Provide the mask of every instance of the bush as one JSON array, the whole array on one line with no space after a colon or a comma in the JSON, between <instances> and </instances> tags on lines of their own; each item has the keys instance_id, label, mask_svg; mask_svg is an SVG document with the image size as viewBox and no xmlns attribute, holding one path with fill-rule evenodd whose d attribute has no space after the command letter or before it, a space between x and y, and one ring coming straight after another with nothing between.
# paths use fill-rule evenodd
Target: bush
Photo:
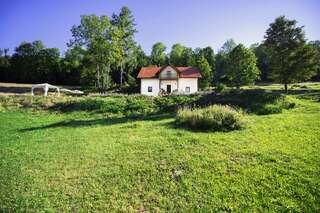
<instances>
[{"instance_id":1,"label":"bush","mask_svg":"<svg viewBox=\"0 0 320 213\"><path fill-rule=\"evenodd\" d=\"M178 110L177 114L176 119L177 124L189 127L189 128L202 130L221 131L228 131L240 129L244 127L245 121L244 115L242 111L238 111L233 108L229 106L217 105L213 105L205 108L195 109L182 108Z\"/></svg>"},{"instance_id":2,"label":"bush","mask_svg":"<svg viewBox=\"0 0 320 213\"><path fill-rule=\"evenodd\" d=\"M264 104L257 104L252 108L255 113L259 115L267 115L272 114L281 113L283 109L290 109L294 108L296 104L295 102L295 98L288 96L281 96L281 97L277 99L274 103Z\"/></svg>"},{"instance_id":3,"label":"bush","mask_svg":"<svg viewBox=\"0 0 320 213\"><path fill-rule=\"evenodd\" d=\"M255 108L256 108L255 113L258 115L266 115L280 113L282 112L282 110L281 106L273 104L267 104L263 105L256 105Z\"/></svg>"},{"instance_id":4,"label":"bush","mask_svg":"<svg viewBox=\"0 0 320 213\"><path fill-rule=\"evenodd\" d=\"M224 92L226 89L227 88L225 84L221 83L217 84L217 85L215 89L216 92Z\"/></svg>"},{"instance_id":5,"label":"bush","mask_svg":"<svg viewBox=\"0 0 320 213\"><path fill-rule=\"evenodd\" d=\"M281 104L281 107L285 109L291 109L295 107L296 105L296 100L297 102L296 98L289 96L285 96L285 97L281 99L282 100L277 103Z\"/></svg>"}]
</instances>

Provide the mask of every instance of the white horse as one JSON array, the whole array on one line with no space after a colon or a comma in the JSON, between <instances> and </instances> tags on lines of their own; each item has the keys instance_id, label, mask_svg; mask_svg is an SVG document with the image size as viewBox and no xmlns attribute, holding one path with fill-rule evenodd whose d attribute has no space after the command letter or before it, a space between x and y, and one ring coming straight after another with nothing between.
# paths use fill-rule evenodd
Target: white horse
<instances>
[{"instance_id":1,"label":"white horse","mask_svg":"<svg viewBox=\"0 0 320 213\"><path fill-rule=\"evenodd\" d=\"M57 91L59 97L60 93L60 91L62 92L74 94L85 94L81 91L77 90L72 90L56 87L58 86L54 86L47 83L43 83L45 84L36 84L32 86L31 91L31 95L34 96L34 89L39 88L45 89L44 90L44 96L47 96L48 94L49 89L53 89Z\"/></svg>"}]
</instances>

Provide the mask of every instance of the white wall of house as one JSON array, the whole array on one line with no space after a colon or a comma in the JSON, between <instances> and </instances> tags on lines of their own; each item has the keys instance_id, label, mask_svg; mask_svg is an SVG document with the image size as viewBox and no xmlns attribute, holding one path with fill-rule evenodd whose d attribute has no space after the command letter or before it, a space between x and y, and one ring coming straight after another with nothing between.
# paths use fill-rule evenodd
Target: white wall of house
<instances>
[{"instance_id":1,"label":"white wall of house","mask_svg":"<svg viewBox=\"0 0 320 213\"><path fill-rule=\"evenodd\" d=\"M160 89L164 89L162 90L167 91L167 85L171 85L171 92L172 92L178 89L178 81L176 80L160 80Z\"/></svg>"},{"instance_id":2,"label":"white wall of house","mask_svg":"<svg viewBox=\"0 0 320 213\"><path fill-rule=\"evenodd\" d=\"M198 79L196 78L180 78L176 80L161 80L154 78L150 78L152 79L144 78L146 79L141 79L141 94L151 96L156 96L158 95L161 88L162 89L167 92L167 85L171 85L171 92L177 90L182 93L190 94L195 93L198 91ZM148 91L149 87L151 87L152 92ZM187 90L187 86L190 90L189 93ZM160 89L159 88L159 83L160 85Z\"/></svg>"},{"instance_id":3,"label":"white wall of house","mask_svg":"<svg viewBox=\"0 0 320 213\"><path fill-rule=\"evenodd\" d=\"M198 78L179 78L178 80L179 88L179 92L188 93L192 94L193 93L197 92L198 90ZM188 87L190 88L190 92L187 92L186 89Z\"/></svg>"},{"instance_id":4,"label":"white wall of house","mask_svg":"<svg viewBox=\"0 0 320 213\"><path fill-rule=\"evenodd\" d=\"M159 93L159 79L153 79L155 78L150 79L146 78L147 79L141 79L141 89L140 87L141 94L146 95L153 96L157 96ZM153 88L152 89L152 92L148 91L149 87Z\"/></svg>"}]
</instances>

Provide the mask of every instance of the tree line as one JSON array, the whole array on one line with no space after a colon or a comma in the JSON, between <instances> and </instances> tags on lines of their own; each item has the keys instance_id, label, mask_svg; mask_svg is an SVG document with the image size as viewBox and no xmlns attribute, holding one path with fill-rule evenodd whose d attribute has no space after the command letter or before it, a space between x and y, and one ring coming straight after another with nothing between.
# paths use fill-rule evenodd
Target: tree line
<instances>
[{"instance_id":1,"label":"tree line","mask_svg":"<svg viewBox=\"0 0 320 213\"><path fill-rule=\"evenodd\" d=\"M136 26L134 16L128 7L123 7L119 13L111 16L82 15L80 24L72 27L72 37L67 44L68 49L62 58L58 48L46 48L42 41L23 42L15 49L12 55L8 55L8 49L0 49L0 81L24 83L40 83L47 82L52 84L79 85L95 88L102 92L115 88L135 90L138 86L139 82L136 77L141 67L170 65L177 66L193 66L200 69L203 77L200 81L200 87L204 89L212 86L216 86L223 83L238 88L243 85L252 84L257 81L272 81L284 84L286 91L288 84L320 77L320 41L307 42L303 28L297 25L296 20L290 20L282 16L276 18L266 31L263 42L246 47L242 44L237 44L232 38L226 41L216 54L211 47L193 49L178 43L173 45L168 53L165 44L158 42L154 44L150 55L146 54L135 40Z\"/></svg>"}]
</instances>

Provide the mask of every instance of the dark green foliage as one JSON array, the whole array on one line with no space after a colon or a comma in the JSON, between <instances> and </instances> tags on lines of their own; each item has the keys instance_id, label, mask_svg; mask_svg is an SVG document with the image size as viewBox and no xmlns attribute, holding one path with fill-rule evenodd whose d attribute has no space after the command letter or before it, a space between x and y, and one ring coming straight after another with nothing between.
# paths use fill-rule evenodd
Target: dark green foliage
<instances>
[{"instance_id":1,"label":"dark green foliage","mask_svg":"<svg viewBox=\"0 0 320 213\"><path fill-rule=\"evenodd\" d=\"M227 88L225 84L221 83L220 83L216 85L215 92L221 93L219 92L224 92L226 89Z\"/></svg>"},{"instance_id":2,"label":"dark green foliage","mask_svg":"<svg viewBox=\"0 0 320 213\"><path fill-rule=\"evenodd\" d=\"M178 43L179 44L174 44L171 49L170 56L170 64L174 66L185 66L183 55L184 52L186 47Z\"/></svg>"},{"instance_id":3,"label":"dark green foliage","mask_svg":"<svg viewBox=\"0 0 320 213\"><path fill-rule=\"evenodd\" d=\"M230 81L231 85L236 87L238 89L242 86L244 85L253 84L259 77L260 72L257 67L256 64L256 60L257 60L253 52L249 49L248 49L241 44L240 44L232 50L229 54L228 59L228 66L226 74L227 77Z\"/></svg>"},{"instance_id":4,"label":"dark green foliage","mask_svg":"<svg viewBox=\"0 0 320 213\"><path fill-rule=\"evenodd\" d=\"M215 67L214 78L214 82L216 85L220 83L221 82L225 81L226 72L228 64L227 58L228 60L228 55L221 51L216 55L215 60Z\"/></svg>"},{"instance_id":5,"label":"dark green foliage","mask_svg":"<svg viewBox=\"0 0 320 213\"><path fill-rule=\"evenodd\" d=\"M0 49L0 82L6 82L10 80L10 56L8 55L9 49Z\"/></svg>"},{"instance_id":6,"label":"dark green foliage","mask_svg":"<svg viewBox=\"0 0 320 213\"><path fill-rule=\"evenodd\" d=\"M31 43L25 42L21 43L16 49L10 60L10 64L9 73L7 81L11 82L32 83L41 83L45 82L56 83L63 83L63 73L61 72L60 61L60 51L56 48L45 48L44 44L40 41L35 41Z\"/></svg>"},{"instance_id":7,"label":"dark green foliage","mask_svg":"<svg viewBox=\"0 0 320 213\"><path fill-rule=\"evenodd\" d=\"M65 112L84 111L88 111L100 113L111 114L116 114L129 116L138 115L151 114L157 110L157 109L153 102L150 98L142 96L118 96L120 97L96 98L87 98L74 100L66 102L62 102L57 104L50 109L53 110L59 110Z\"/></svg>"},{"instance_id":8,"label":"dark green foliage","mask_svg":"<svg viewBox=\"0 0 320 213\"><path fill-rule=\"evenodd\" d=\"M214 104L219 104L235 106L240 107L249 113L262 114L266 114L276 112L274 111L269 111L265 113L261 113L267 104L267 108L272 105L278 108L282 111L282 109L288 109L294 107L294 100L288 101L282 93L277 93L267 92L263 90L247 90L245 91L232 91L219 94L211 94L203 96L197 100L196 105L201 106L206 106Z\"/></svg>"},{"instance_id":9,"label":"dark green foliage","mask_svg":"<svg viewBox=\"0 0 320 213\"><path fill-rule=\"evenodd\" d=\"M209 87L212 84L213 80L213 75L212 70L208 62L205 58L206 57L201 56L197 59L196 63L196 67L201 71L202 78L200 80L200 88L204 89Z\"/></svg>"},{"instance_id":10,"label":"dark green foliage","mask_svg":"<svg viewBox=\"0 0 320 213\"><path fill-rule=\"evenodd\" d=\"M116 55L117 61L116 59L115 65L120 68L120 72L118 71L120 77L118 80L121 88L124 81L125 73L128 77L130 71L132 70L137 59L136 50L137 46L134 39L135 33L137 33L135 21L134 17L131 11L128 7L125 6L121 8L119 15L115 14L112 15L112 20L111 20L113 27L115 27L118 32L116 35L116 39L115 45L119 51L118 51ZM132 69L127 68L132 67Z\"/></svg>"},{"instance_id":11,"label":"dark green foliage","mask_svg":"<svg viewBox=\"0 0 320 213\"><path fill-rule=\"evenodd\" d=\"M152 47L152 49L150 57L150 64L158 66L163 66L168 64L168 60L167 56L165 52L166 51L166 47L163 43L159 42L156 42Z\"/></svg>"},{"instance_id":12,"label":"dark green foliage","mask_svg":"<svg viewBox=\"0 0 320 213\"><path fill-rule=\"evenodd\" d=\"M201 49L200 49L197 55L198 55L198 58L202 56L203 57L207 60L207 61L210 66L212 74L213 73L212 75L215 73L215 59L214 50L209 46ZM210 76L209 80L212 82L213 82L213 81L212 77L214 76Z\"/></svg>"},{"instance_id":13,"label":"dark green foliage","mask_svg":"<svg viewBox=\"0 0 320 213\"><path fill-rule=\"evenodd\" d=\"M216 56L215 57L215 61L214 78L214 82L216 85L221 82L227 83L225 82L227 81L226 74L228 69L229 63L228 64L229 56L230 52L237 46L236 42L232 39L228 39L223 45Z\"/></svg>"},{"instance_id":14,"label":"dark green foliage","mask_svg":"<svg viewBox=\"0 0 320 213\"><path fill-rule=\"evenodd\" d=\"M253 105L252 109L254 110L256 114L261 115L265 115L272 114L281 113L283 109L290 109L294 108L296 104L294 101L295 100L290 100L290 98L288 98L281 96L275 103L271 104L262 104L258 103L254 105Z\"/></svg>"},{"instance_id":15,"label":"dark green foliage","mask_svg":"<svg viewBox=\"0 0 320 213\"><path fill-rule=\"evenodd\" d=\"M178 126L185 126L195 130L200 130L221 131L227 131L236 130L244 127L245 123L245 119L243 113L232 108L228 106L218 105L213 105L205 108L195 109L183 108L178 110L176 117L176 122Z\"/></svg>"},{"instance_id":16,"label":"dark green foliage","mask_svg":"<svg viewBox=\"0 0 320 213\"><path fill-rule=\"evenodd\" d=\"M314 50L316 53L316 57L317 59L315 60L319 62L318 64L317 62L316 73L316 77L315 75L313 79L316 80L320 81L320 44L320 40L316 40L314 41L310 41L309 44Z\"/></svg>"},{"instance_id":17,"label":"dark green foliage","mask_svg":"<svg viewBox=\"0 0 320 213\"><path fill-rule=\"evenodd\" d=\"M185 48L183 52L183 62L184 66L195 66L196 64L196 56L193 50L191 49L193 48Z\"/></svg>"},{"instance_id":18,"label":"dark green foliage","mask_svg":"<svg viewBox=\"0 0 320 213\"><path fill-rule=\"evenodd\" d=\"M270 63L269 60L268 56L267 47L263 44L255 44L257 45L252 45L252 47L251 48L255 55L257 59L257 66L261 73L260 76L260 80L263 81L269 81L271 80L271 76L269 64Z\"/></svg>"},{"instance_id":19,"label":"dark green foliage","mask_svg":"<svg viewBox=\"0 0 320 213\"><path fill-rule=\"evenodd\" d=\"M272 73L271 77L276 81L284 84L286 92L288 83L294 83L303 81L309 79L316 73L317 67L319 63L317 60L316 53L315 49L306 44L305 34L302 27L297 27L297 20L287 20L284 16L280 16L272 23L266 32L265 39L265 43L270 59L270 66Z\"/></svg>"}]
</instances>

